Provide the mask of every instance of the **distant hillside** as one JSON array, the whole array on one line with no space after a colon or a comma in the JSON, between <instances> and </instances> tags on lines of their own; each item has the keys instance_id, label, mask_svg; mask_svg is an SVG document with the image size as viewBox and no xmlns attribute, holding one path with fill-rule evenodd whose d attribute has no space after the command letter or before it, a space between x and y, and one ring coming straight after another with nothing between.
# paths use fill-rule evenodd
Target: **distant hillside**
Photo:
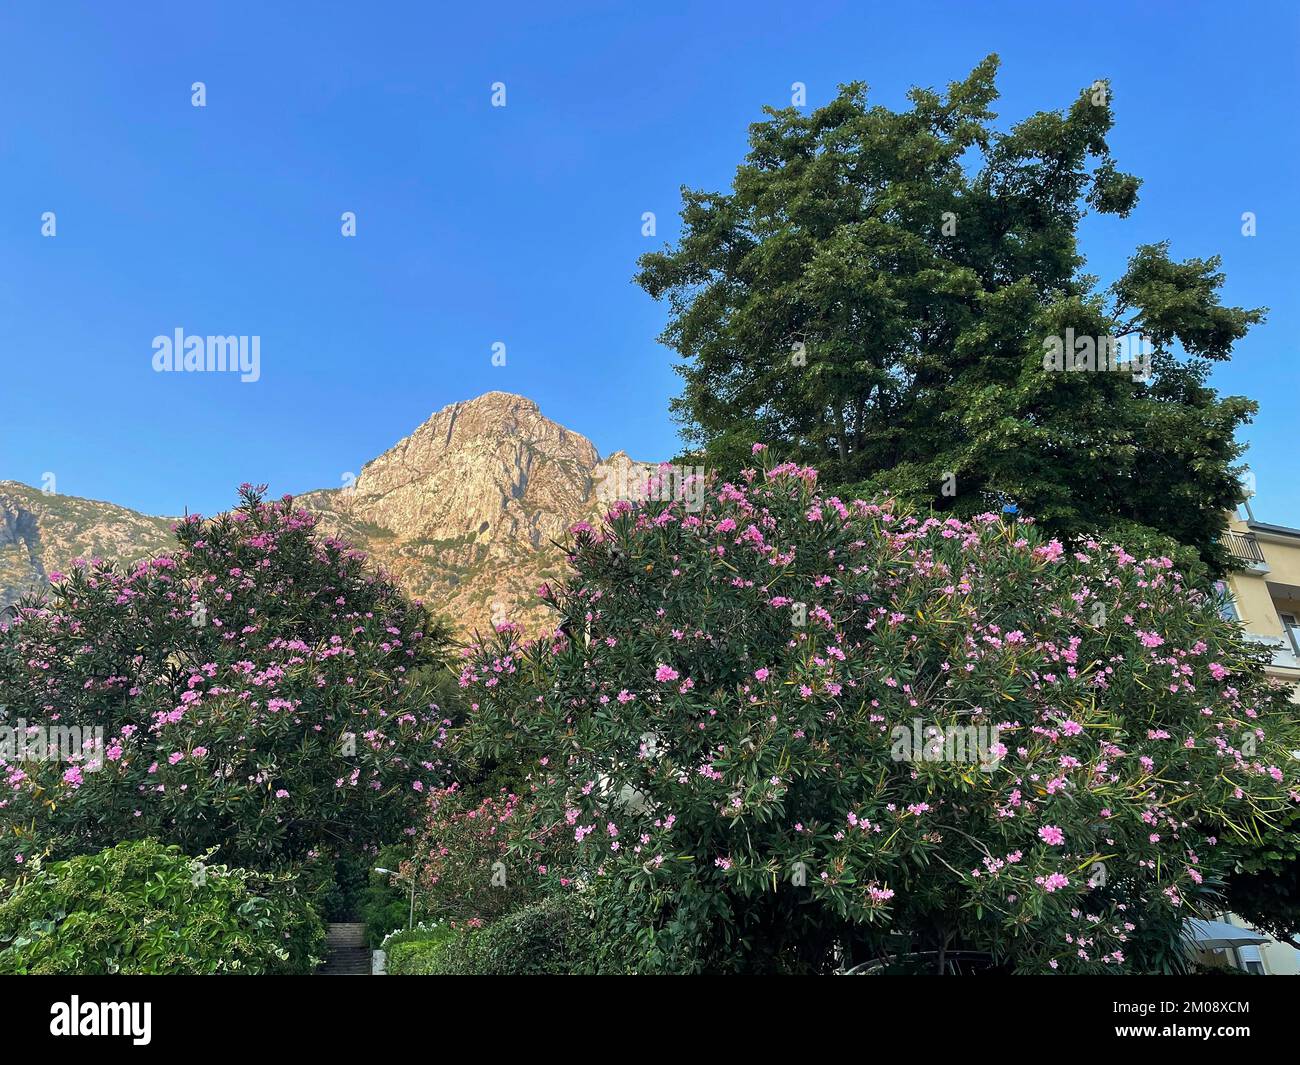
<instances>
[{"instance_id":1,"label":"distant hillside","mask_svg":"<svg viewBox=\"0 0 1300 1065\"><path fill-rule=\"evenodd\" d=\"M299 504L321 516L322 527L366 551L412 595L423 598L466 634L489 626L494 616L515 618L535 630L545 622L547 614L532 601L538 584L563 574L563 555L551 545L575 522L599 515L624 485L651 469L618 452L603 461L588 439L544 417L530 399L494 391L467 402L446 406L383 454L366 464L351 488L313 491L298 497ZM44 582L49 571L67 568L75 557L110 557L130 561L169 549L171 519L148 517L111 504L63 496L47 496L35 488L0 481L0 607Z\"/></svg>"},{"instance_id":2,"label":"distant hillside","mask_svg":"<svg viewBox=\"0 0 1300 1065\"><path fill-rule=\"evenodd\" d=\"M108 503L45 492L13 481L0 481L0 609L44 585L50 572L67 569L75 558L114 558L130 562L165 550L172 541L170 527L175 519L151 517Z\"/></svg>"}]
</instances>

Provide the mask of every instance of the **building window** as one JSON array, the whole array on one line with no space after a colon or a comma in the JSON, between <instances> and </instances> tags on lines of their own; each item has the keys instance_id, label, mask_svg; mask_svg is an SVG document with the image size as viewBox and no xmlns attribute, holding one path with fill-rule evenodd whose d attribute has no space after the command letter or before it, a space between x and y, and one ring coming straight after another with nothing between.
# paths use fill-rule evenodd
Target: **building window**
<instances>
[{"instance_id":1,"label":"building window","mask_svg":"<svg viewBox=\"0 0 1300 1065\"><path fill-rule=\"evenodd\" d=\"M1283 613L1279 612L1279 617L1288 636L1291 642L1293 649L1297 655L1300 655L1300 627L1295 616L1289 613Z\"/></svg>"},{"instance_id":2,"label":"building window","mask_svg":"<svg viewBox=\"0 0 1300 1065\"><path fill-rule=\"evenodd\" d=\"M1226 582L1215 582L1215 589L1224 597L1219 609L1221 616L1227 620L1236 622L1241 620L1234 598Z\"/></svg>"}]
</instances>

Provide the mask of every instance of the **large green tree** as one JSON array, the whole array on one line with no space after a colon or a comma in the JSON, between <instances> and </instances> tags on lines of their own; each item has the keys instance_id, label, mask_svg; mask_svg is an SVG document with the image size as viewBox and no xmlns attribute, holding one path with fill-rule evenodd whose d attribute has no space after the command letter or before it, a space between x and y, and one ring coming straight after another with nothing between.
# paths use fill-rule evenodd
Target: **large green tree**
<instances>
[{"instance_id":1,"label":"large green tree","mask_svg":"<svg viewBox=\"0 0 1300 1065\"><path fill-rule=\"evenodd\" d=\"M1151 531L1193 548L1216 572L1224 561L1216 542L1225 511L1240 500L1235 430L1255 413L1253 401L1216 394L1206 377L1263 311L1223 306L1218 258L1173 261L1164 242L1139 246L1120 280L1104 290L1084 269L1077 229L1088 209L1126 217L1137 201L1139 180L1116 169L1106 139L1113 122L1109 84L1086 86L1068 110L1039 112L1003 132L993 126L997 57L991 55L945 93L913 88L906 111L868 105L864 84L844 85L833 102L810 112L771 109L750 131L750 151L728 194L683 189L682 233L676 246L643 256L636 281L672 309L663 340L681 354L685 390L673 405L688 439L722 470L738 467L753 441L764 440L820 467L828 483L889 492L967 516L1013 501L1057 534L1099 533L1148 544ZM1071 346L1086 367L1085 339L1123 338L1129 353L1149 351L1148 373L1071 371ZM1056 342L1065 348L1061 371L1044 367Z\"/></svg>"}]
</instances>

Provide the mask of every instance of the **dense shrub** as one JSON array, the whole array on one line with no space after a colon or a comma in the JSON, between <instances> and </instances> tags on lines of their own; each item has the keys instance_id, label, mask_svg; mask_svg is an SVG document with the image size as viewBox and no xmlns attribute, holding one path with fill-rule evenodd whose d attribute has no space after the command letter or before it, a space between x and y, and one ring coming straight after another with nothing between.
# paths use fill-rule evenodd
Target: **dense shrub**
<instances>
[{"instance_id":1,"label":"dense shrub","mask_svg":"<svg viewBox=\"0 0 1300 1065\"><path fill-rule=\"evenodd\" d=\"M176 526L177 551L124 570L109 562L79 562L69 575L52 574L48 599L20 607L0 639L0 726L102 728L102 744L87 732L72 759L0 763L0 817L4 824L0 876L42 852L58 857L91 851L126 838L157 836L196 854L219 845L221 860L262 869L313 858L327 862L372 850L413 822L427 788L441 783L440 751L446 722L424 692L423 676L440 662L446 630L384 577L366 572L361 554L314 532L314 519L285 500L265 503L259 491L245 485L239 508L210 520L192 516Z\"/></svg>"},{"instance_id":2,"label":"dense shrub","mask_svg":"<svg viewBox=\"0 0 1300 1065\"><path fill-rule=\"evenodd\" d=\"M386 937L381 944L387 955L387 971L389 975L433 975L434 957L448 941L463 933L448 924L442 923L431 926L419 925L413 929L395 932Z\"/></svg>"},{"instance_id":3,"label":"dense shrub","mask_svg":"<svg viewBox=\"0 0 1300 1065\"><path fill-rule=\"evenodd\" d=\"M594 964L591 927L576 895L550 897L527 905L481 928L449 929L429 938L398 943L389 954L389 972L395 975L556 975L592 973Z\"/></svg>"},{"instance_id":4,"label":"dense shrub","mask_svg":"<svg viewBox=\"0 0 1300 1065\"><path fill-rule=\"evenodd\" d=\"M1234 859L1225 843L1255 840L1300 799L1290 750L1300 746L1291 707L1263 678L1260 655L1204 594L1188 588L1168 559L1137 560L1119 547L1085 540L1072 549L1040 537L1029 520L987 513L970 520L907 517L885 506L820 497L814 471L785 465L708 489L696 514L677 499L616 506L601 530L575 526L568 586L542 590L559 615L554 636L528 644L509 626L467 660L460 679L473 703L465 742L481 756L530 758L538 812L578 846L572 862L534 855L556 882L616 881L597 914L604 932L634 942L641 969L819 971L901 952L986 951L999 966L1028 971L1122 971L1147 964L1132 953L1140 935L1176 936L1181 918L1202 910Z\"/></svg>"},{"instance_id":5,"label":"dense shrub","mask_svg":"<svg viewBox=\"0 0 1300 1065\"><path fill-rule=\"evenodd\" d=\"M0 974L261 974L309 972L321 954L325 928L290 875L256 874L187 857L176 847L145 840L47 865L20 879L0 904Z\"/></svg>"}]
</instances>

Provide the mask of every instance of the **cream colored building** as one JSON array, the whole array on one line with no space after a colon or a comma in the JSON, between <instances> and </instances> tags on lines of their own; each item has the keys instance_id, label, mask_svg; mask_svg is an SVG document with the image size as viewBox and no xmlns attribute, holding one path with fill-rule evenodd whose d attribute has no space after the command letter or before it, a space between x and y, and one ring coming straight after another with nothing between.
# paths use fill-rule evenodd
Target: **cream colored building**
<instances>
[{"instance_id":1,"label":"cream colored building","mask_svg":"<svg viewBox=\"0 0 1300 1065\"><path fill-rule=\"evenodd\" d=\"M1272 650L1273 660L1267 671L1269 675L1292 687L1292 700L1300 700L1300 640L1300 529L1258 522L1249 516L1243 519L1234 515L1223 540L1237 566L1227 580L1235 611L1244 625L1248 638L1268 645Z\"/></svg>"},{"instance_id":2,"label":"cream colored building","mask_svg":"<svg viewBox=\"0 0 1300 1065\"><path fill-rule=\"evenodd\" d=\"M1291 700L1300 704L1300 529L1256 521L1247 505L1245 518L1233 514L1223 540L1236 565L1227 582L1235 615L1243 624L1248 638L1271 647L1272 663L1266 667L1266 673L1292 688ZM1216 951L1223 963L1262 975L1300 975L1300 950L1266 935L1266 942ZM1249 927L1235 915L1227 914L1221 920L1243 928Z\"/></svg>"}]
</instances>

